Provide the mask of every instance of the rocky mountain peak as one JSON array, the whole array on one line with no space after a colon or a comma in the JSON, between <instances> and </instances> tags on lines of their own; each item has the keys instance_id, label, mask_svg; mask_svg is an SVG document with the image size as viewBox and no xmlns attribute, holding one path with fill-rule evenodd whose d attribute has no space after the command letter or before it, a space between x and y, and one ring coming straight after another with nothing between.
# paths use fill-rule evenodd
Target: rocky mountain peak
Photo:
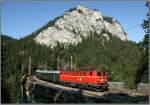
<instances>
[{"instance_id":1,"label":"rocky mountain peak","mask_svg":"<svg viewBox=\"0 0 150 105\"><path fill-rule=\"evenodd\" d=\"M103 31L101 30L105 30L113 35L118 37L122 40L127 40L127 37L124 32L122 27L116 19L111 17L102 16L101 12L97 10L93 10L85 7L83 6L78 6L74 8L72 8L67 11L59 18L55 20L54 24L50 26L46 29L39 33L34 39L36 42L42 44L53 47L56 46L57 42L63 43L66 44L70 43L75 44L82 41L82 36L87 37L92 32L94 32L99 34ZM110 36L106 35L104 36L108 37Z\"/></svg>"}]
</instances>

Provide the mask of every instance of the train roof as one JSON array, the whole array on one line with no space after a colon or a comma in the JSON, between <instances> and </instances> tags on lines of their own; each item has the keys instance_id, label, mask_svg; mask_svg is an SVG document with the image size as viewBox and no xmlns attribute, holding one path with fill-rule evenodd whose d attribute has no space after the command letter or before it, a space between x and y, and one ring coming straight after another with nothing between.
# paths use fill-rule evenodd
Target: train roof
<instances>
[{"instance_id":1,"label":"train roof","mask_svg":"<svg viewBox=\"0 0 150 105\"><path fill-rule=\"evenodd\" d=\"M46 73L60 73L60 71L56 71L52 70L53 71L47 70L37 70L34 72Z\"/></svg>"},{"instance_id":2,"label":"train roof","mask_svg":"<svg viewBox=\"0 0 150 105\"><path fill-rule=\"evenodd\" d=\"M74 72L79 71L80 72L93 71L100 72L104 72L104 70L102 69L97 69L97 67L95 66L84 66L82 67L71 67L73 68L69 67L61 68L60 71L70 72L70 71Z\"/></svg>"},{"instance_id":3,"label":"train roof","mask_svg":"<svg viewBox=\"0 0 150 105\"><path fill-rule=\"evenodd\" d=\"M102 70L61 70L59 71L68 72L90 72L94 71L99 72L106 72Z\"/></svg>"},{"instance_id":4,"label":"train roof","mask_svg":"<svg viewBox=\"0 0 150 105\"><path fill-rule=\"evenodd\" d=\"M69 67L62 68L59 70L69 71L67 70L71 71L69 70L81 71L85 70L88 71L89 70L90 71L97 70L96 66L85 66L77 67L73 67L67 66Z\"/></svg>"}]
</instances>

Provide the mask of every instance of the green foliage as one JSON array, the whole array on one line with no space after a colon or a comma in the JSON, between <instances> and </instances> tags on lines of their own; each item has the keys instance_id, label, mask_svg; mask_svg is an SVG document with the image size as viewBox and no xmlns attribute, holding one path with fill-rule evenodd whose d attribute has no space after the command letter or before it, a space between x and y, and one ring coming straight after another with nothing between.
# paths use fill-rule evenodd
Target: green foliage
<instances>
[{"instance_id":1,"label":"green foliage","mask_svg":"<svg viewBox=\"0 0 150 105\"><path fill-rule=\"evenodd\" d=\"M148 73L149 75L149 69L148 64L149 66L148 62L149 64L148 54L149 56L148 52L149 44L149 36L148 31L149 33L148 28L149 30L148 25L148 17L147 20L144 20L142 26L146 33L143 40L142 41L138 43L138 45L141 51L142 57L140 61L140 65L136 75L137 79L136 77L135 83L144 82L144 83L148 83L149 81L148 77L149 77Z\"/></svg>"},{"instance_id":2,"label":"green foliage","mask_svg":"<svg viewBox=\"0 0 150 105\"><path fill-rule=\"evenodd\" d=\"M67 12L71 12L77 9L76 7L72 8L71 8L66 11Z\"/></svg>"},{"instance_id":3,"label":"green foliage","mask_svg":"<svg viewBox=\"0 0 150 105\"><path fill-rule=\"evenodd\" d=\"M2 43L1 41L2 49L2 55L1 53L2 60L1 58L2 62L2 69L1 67L2 75L2 79L1 81L2 85L2 89L3 87L4 91L2 91L2 97L4 97L6 98L2 100L3 103L12 102L18 102L19 100L20 95L18 94L20 94L18 90L19 90L20 86L20 82L19 84L20 79L18 74L20 74L20 59L17 52L18 52L18 49L17 40L6 36L1 36ZM17 92L13 90L17 90L18 92Z\"/></svg>"},{"instance_id":4,"label":"green foliage","mask_svg":"<svg viewBox=\"0 0 150 105\"><path fill-rule=\"evenodd\" d=\"M100 11L97 9L93 9L93 11Z\"/></svg>"},{"instance_id":5,"label":"green foliage","mask_svg":"<svg viewBox=\"0 0 150 105\"><path fill-rule=\"evenodd\" d=\"M147 18L147 20L145 19L144 18L142 26L146 33L148 33L148 31L149 23L147 22L149 22Z\"/></svg>"},{"instance_id":6,"label":"green foliage","mask_svg":"<svg viewBox=\"0 0 150 105\"><path fill-rule=\"evenodd\" d=\"M101 34L99 35L95 33L94 34L82 40L82 43L78 43L76 46L70 45L68 47L64 52L66 52L62 58L62 62L63 60L67 64L66 59L70 58L71 54L72 55L74 59L73 60L77 65L78 66L95 65L96 66L100 69L105 70L108 74L111 82L112 81L125 81L128 86L129 87L133 88L135 79L136 71L138 68L139 63L141 55L140 53L140 49L137 47L135 43L127 41L121 41L119 38L115 37L111 37L113 36L109 35L110 40L108 42Z\"/></svg>"},{"instance_id":7,"label":"green foliage","mask_svg":"<svg viewBox=\"0 0 150 105\"><path fill-rule=\"evenodd\" d=\"M19 103L21 98L21 93L20 84L21 76L27 73L29 56L33 57L32 58L32 67L33 71L37 69L43 69L49 67L56 69L70 64L70 57L73 56L73 64L77 66L93 66L91 65L97 66L98 70L105 71L108 75L110 81L124 81L129 88L134 88L138 82L143 82L148 83L148 49L149 45L148 40L149 42L148 27L148 18L144 20L142 26L146 33L146 34L143 40L137 44L131 41L123 41L116 37L112 36L112 34L103 29L101 34L92 33L86 38L81 35L83 41L75 45L70 44L66 45L57 42L57 46L53 48L42 45L36 43L33 39L35 37L41 32L49 27L54 25L57 20L63 16L59 16L50 21L45 25L36 31L29 35L19 40L14 39L5 35L1 35L1 69L2 99L2 103ZM113 17L103 16L104 20L112 24L113 22ZM109 36L109 40L105 37L101 35L106 32ZM67 11L70 12L77 8L72 8ZM84 11L78 10L78 12L82 13ZM72 30L73 33L76 33L75 30Z\"/></svg>"},{"instance_id":8,"label":"green foliage","mask_svg":"<svg viewBox=\"0 0 150 105\"><path fill-rule=\"evenodd\" d=\"M33 57L32 58L32 67L33 71L37 69L44 69L48 67L55 69L65 66L70 64L70 57L73 56L73 64L77 66L93 66L91 65L97 66L98 69L104 71L108 74L109 81L124 81L129 88L134 88L138 82L148 82L148 35L146 35L143 41L137 44L131 41L123 41L116 37L112 36L112 34L103 29L101 34L91 33L87 38L83 37L82 42L75 45L69 44L70 45L65 45L61 43L57 42L57 46L53 48L42 45L36 43L33 39L36 35L44 29L49 26L47 25L39 31L39 30L32 34L19 40L13 39L9 37L3 35L1 36L2 44L1 56L2 64L1 62L2 68L2 78L1 80L3 92L2 93L2 102L6 102L17 103L20 101L21 93L20 84L21 76L26 73L27 73L29 56ZM103 33L109 34L109 40L103 35ZM58 16L55 21L59 18ZM51 26L53 23L50 22ZM6 93L7 97L4 95ZM4 100L7 98L9 100Z\"/></svg>"},{"instance_id":9,"label":"green foliage","mask_svg":"<svg viewBox=\"0 0 150 105\"><path fill-rule=\"evenodd\" d=\"M47 63L47 66L52 66L56 67L56 62L55 57L53 51L49 48L45 46L37 44L33 41L32 36L29 36L23 39L19 40L13 39L9 37L3 35L1 36L2 44L2 54L1 52L2 62L2 77L1 82L3 85L2 84L2 89L4 90L2 93L3 100L1 101L4 103L9 103L7 102L15 103L20 101L21 93L20 84L21 86L20 79L21 81L21 76L27 73L28 67L28 62L29 56L32 56L32 67L36 67L32 69L34 70L41 67L44 68ZM22 68L22 63L24 66L23 70L21 70Z\"/></svg>"},{"instance_id":10,"label":"green foliage","mask_svg":"<svg viewBox=\"0 0 150 105\"><path fill-rule=\"evenodd\" d=\"M80 9L78 9L79 14L80 13L82 13L84 12Z\"/></svg>"},{"instance_id":11,"label":"green foliage","mask_svg":"<svg viewBox=\"0 0 150 105\"><path fill-rule=\"evenodd\" d=\"M112 18L113 19L112 17L104 16L103 15L103 19L108 22L112 24L113 22Z\"/></svg>"},{"instance_id":12,"label":"green foliage","mask_svg":"<svg viewBox=\"0 0 150 105\"><path fill-rule=\"evenodd\" d=\"M44 30L45 30L49 27L54 25L55 22L59 19L63 17L64 16L58 16L56 17L52 20L48 21L47 23L40 28L36 30L36 31L29 35L28 34L25 38L24 36L23 41L28 41L33 40L34 36L35 38L36 36L37 35ZM21 39L21 40L22 40L22 39Z\"/></svg>"}]
</instances>

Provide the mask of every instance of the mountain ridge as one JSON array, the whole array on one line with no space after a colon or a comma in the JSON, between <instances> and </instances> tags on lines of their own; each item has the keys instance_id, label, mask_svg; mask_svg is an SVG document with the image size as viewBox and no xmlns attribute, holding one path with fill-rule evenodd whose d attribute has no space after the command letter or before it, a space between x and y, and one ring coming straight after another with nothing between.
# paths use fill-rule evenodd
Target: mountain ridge
<instances>
[{"instance_id":1,"label":"mountain ridge","mask_svg":"<svg viewBox=\"0 0 150 105\"><path fill-rule=\"evenodd\" d=\"M92 10L86 7L81 6L77 6L77 7L69 9L70 10L65 11L64 15L58 17L49 23L51 25L47 25L47 27L36 35L35 39L34 37L35 42L49 46L53 47L56 46L57 42L69 44L77 44L77 43L82 41L82 37L86 37L95 32L96 33L100 34L103 30L110 33L114 36L116 36L120 38L121 40L125 41L127 40L127 36L126 36L124 31L122 27L118 21L113 17L107 17L102 16L101 12L100 12L96 10ZM107 37L109 37L108 34Z\"/></svg>"}]
</instances>

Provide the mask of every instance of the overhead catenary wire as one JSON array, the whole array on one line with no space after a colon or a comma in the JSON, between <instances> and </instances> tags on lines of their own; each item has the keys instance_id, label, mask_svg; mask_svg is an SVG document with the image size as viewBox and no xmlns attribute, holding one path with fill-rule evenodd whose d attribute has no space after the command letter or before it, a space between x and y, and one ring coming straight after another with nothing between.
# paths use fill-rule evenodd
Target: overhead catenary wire
<instances>
[{"instance_id":1,"label":"overhead catenary wire","mask_svg":"<svg viewBox=\"0 0 150 105\"><path fill-rule=\"evenodd\" d=\"M143 24L139 23L137 24L132 26L126 29L126 31L130 31L131 30L138 26L141 26Z\"/></svg>"}]
</instances>

